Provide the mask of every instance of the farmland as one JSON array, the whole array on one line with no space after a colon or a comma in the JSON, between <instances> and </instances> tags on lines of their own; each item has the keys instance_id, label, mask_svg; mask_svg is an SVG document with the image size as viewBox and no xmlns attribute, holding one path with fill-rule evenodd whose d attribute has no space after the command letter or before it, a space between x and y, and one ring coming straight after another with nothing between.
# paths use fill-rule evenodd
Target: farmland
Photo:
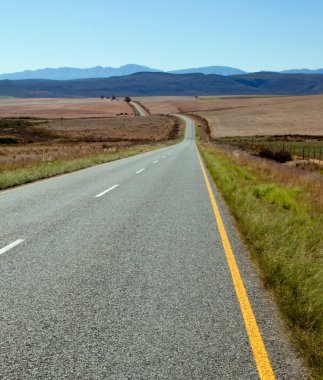
<instances>
[{"instance_id":1,"label":"farmland","mask_svg":"<svg viewBox=\"0 0 323 380\"><path fill-rule=\"evenodd\" d=\"M112 101L105 99L35 99L31 100L8 99L0 101L0 163L1 179L0 187L3 188L41 178L74 170L91 165L135 154L162 146L176 139L181 133L178 122L174 118L164 115L154 115L143 118L134 116L132 108L125 101Z\"/></svg>"},{"instance_id":2,"label":"farmland","mask_svg":"<svg viewBox=\"0 0 323 380\"><path fill-rule=\"evenodd\" d=\"M12 99L0 99L0 118L42 118L47 119L62 118L67 119L75 118L106 117L111 117L120 114L126 114L133 115L133 109L125 102L117 100L113 101L106 99L97 99L91 98L73 99L53 98L46 99L42 98L26 99L10 98Z\"/></svg>"},{"instance_id":3,"label":"farmland","mask_svg":"<svg viewBox=\"0 0 323 380\"><path fill-rule=\"evenodd\" d=\"M208 120L212 138L218 138L232 136L244 136L297 135L313 135L318 136L323 135L323 96L315 96L311 97L290 97L235 99L228 99L223 102L228 104L222 109L216 109L209 111L203 111L197 113Z\"/></svg>"},{"instance_id":4,"label":"farmland","mask_svg":"<svg viewBox=\"0 0 323 380\"><path fill-rule=\"evenodd\" d=\"M10 120L10 124L0 123L0 141L4 141L0 148L0 168L21 165L25 166L39 161L82 157L121 149L135 144L152 143L168 140L177 136L177 131L174 120L166 116L150 116L144 119L133 117L121 117L97 119L52 120L44 122L16 121Z\"/></svg>"}]
</instances>

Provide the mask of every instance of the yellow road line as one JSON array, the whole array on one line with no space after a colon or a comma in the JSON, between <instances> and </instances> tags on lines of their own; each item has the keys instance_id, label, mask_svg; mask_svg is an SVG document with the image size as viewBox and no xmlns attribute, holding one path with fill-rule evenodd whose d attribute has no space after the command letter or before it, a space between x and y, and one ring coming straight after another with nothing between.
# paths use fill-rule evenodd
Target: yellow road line
<instances>
[{"instance_id":1,"label":"yellow road line","mask_svg":"<svg viewBox=\"0 0 323 380\"><path fill-rule=\"evenodd\" d=\"M197 154L206 184L216 221L221 238L236 293L240 306L246 329L259 375L261 380L274 380L275 376L259 329L247 294L229 241L220 213L208 178L199 153L197 149Z\"/></svg>"}]
</instances>

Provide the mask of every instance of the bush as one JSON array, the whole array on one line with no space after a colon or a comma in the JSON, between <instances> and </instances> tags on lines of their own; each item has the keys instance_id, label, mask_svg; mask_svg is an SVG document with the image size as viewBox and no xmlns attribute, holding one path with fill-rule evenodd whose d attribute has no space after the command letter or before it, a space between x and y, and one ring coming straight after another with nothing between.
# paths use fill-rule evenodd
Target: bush
<instances>
[{"instance_id":1,"label":"bush","mask_svg":"<svg viewBox=\"0 0 323 380\"><path fill-rule=\"evenodd\" d=\"M283 163L288 161L292 161L293 158L292 157L291 153L287 151L279 151L274 153L274 160L278 162Z\"/></svg>"},{"instance_id":2,"label":"bush","mask_svg":"<svg viewBox=\"0 0 323 380\"><path fill-rule=\"evenodd\" d=\"M272 159L273 159L274 153L273 151L267 148L262 148L259 153L259 156L263 158Z\"/></svg>"},{"instance_id":3,"label":"bush","mask_svg":"<svg viewBox=\"0 0 323 380\"><path fill-rule=\"evenodd\" d=\"M0 138L0 145L5 144L17 144L18 142L18 140L14 138L6 137L2 137L4 138Z\"/></svg>"},{"instance_id":4,"label":"bush","mask_svg":"<svg viewBox=\"0 0 323 380\"><path fill-rule=\"evenodd\" d=\"M267 148L262 148L259 153L259 156L264 158L271 159L275 161L280 163L284 163L292 160L293 159L291 153L290 153L287 151L274 151Z\"/></svg>"}]
</instances>

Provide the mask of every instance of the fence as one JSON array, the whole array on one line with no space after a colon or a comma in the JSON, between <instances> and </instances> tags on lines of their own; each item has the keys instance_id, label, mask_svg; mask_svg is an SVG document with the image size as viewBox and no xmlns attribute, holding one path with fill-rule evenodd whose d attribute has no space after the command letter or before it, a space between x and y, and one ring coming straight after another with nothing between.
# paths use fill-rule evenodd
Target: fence
<instances>
[{"instance_id":1,"label":"fence","mask_svg":"<svg viewBox=\"0 0 323 380\"><path fill-rule=\"evenodd\" d=\"M311 144L306 145L301 143L293 142L288 142L264 141L251 141L252 148L268 148L277 151L287 151L296 157L303 159L312 159L323 160L323 144L322 142L315 144Z\"/></svg>"}]
</instances>

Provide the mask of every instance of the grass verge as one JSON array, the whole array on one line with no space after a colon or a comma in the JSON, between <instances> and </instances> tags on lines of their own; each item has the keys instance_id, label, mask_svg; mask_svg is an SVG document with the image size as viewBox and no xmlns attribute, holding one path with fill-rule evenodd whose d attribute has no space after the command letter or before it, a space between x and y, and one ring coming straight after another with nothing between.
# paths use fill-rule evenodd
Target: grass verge
<instances>
[{"instance_id":1,"label":"grass verge","mask_svg":"<svg viewBox=\"0 0 323 380\"><path fill-rule=\"evenodd\" d=\"M79 170L92 166L117 160L153 150L158 149L180 142L182 138L179 138L167 143L159 143L150 145L134 146L114 153L110 153L86 157L77 158L68 160L59 160L40 162L28 167L16 168L0 170L0 190L24 184L46 178Z\"/></svg>"},{"instance_id":2,"label":"grass verge","mask_svg":"<svg viewBox=\"0 0 323 380\"><path fill-rule=\"evenodd\" d=\"M281 311L290 329L292 339L306 359L314 379L323 379L323 256L322 227L323 223L322 202L322 193L317 193L319 184L300 179L293 182L283 176L275 177L275 169L280 170L277 163L271 168L252 160L242 159L232 153L220 150L213 145L199 144L199 148L209 171L236 219L238 227L249 249L252 258L259 267L265 286L272 290Z\"/></svg>"}]
</instances>

